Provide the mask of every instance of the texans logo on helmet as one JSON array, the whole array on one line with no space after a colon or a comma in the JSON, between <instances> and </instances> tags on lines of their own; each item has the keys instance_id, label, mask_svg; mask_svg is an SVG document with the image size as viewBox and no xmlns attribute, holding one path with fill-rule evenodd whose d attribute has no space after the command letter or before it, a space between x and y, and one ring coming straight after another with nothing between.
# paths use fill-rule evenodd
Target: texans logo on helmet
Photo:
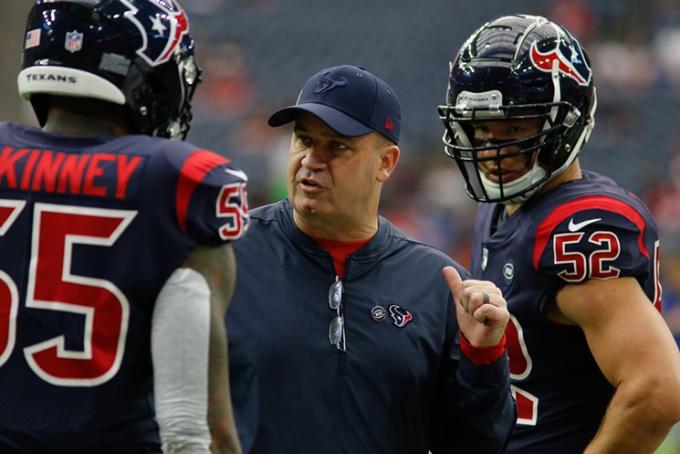
<instances>
[{"instance_id":1,"label":"texans logo on helmet","mask_svg":"<svg viewBox=\"0 0 680 454\"><path fill-rule=\"evenodd\" d=\"M143 41L142 47L136 53L152 66L157 66L168 61L179 44L183 36L189 32L189 23L185 11L173 0L149 0L147 8L141 13L139 9L128 0L119 0L130 10L124 15L140 30Z\"/></svg>"},{"instance_id":2,"label":"texans logo on helmet","mask_svg":"<svg viewBox=\"0 0 680 454\"><path fill-rule=\"evenodd\" d=\"M530 58L533 65L538 69L545 72L551 72L555 61L558 62L558 68L559 72L575 80L579 85L586 86L590 83L592 72L586 63L583 55L577 55L581 53L572 47L570 47L572 54L577 53L571 60L567 59L560 49L558 43L552 50L545 52L539 51L535 41L530 48Z\"/></svg>"},{"instance_id":3,"label":"texans logo on helmet","mask_svg":"<svg viewBox=\"0 0 680 454\"><path fill-rule=\"evenodd\" d=\"M413 315L408 311L404 309L398 305L389 305L389 311L394 323L398 327L404 327L408 323L413 320Z\"/></svg>"}]
</instances>

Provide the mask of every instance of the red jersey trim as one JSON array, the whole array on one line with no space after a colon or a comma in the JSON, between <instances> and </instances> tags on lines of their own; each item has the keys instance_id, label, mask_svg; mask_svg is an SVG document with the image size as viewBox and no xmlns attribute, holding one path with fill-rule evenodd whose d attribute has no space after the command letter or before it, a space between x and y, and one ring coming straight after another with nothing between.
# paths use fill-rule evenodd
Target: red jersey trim
<instances>
[{"instance_id":1,"label":"red jersey trim","mask_svg":"<svg viewBox=\"0 0 680 454\"><path fill-rule=\"evenodd\" d=\"M533 265L535 270L538 270L538 263L555 228L567 218L582 210L595 209L616 213L623 216L636 225L640 233L638 237L638 247L642 254L649 259L650 256L643 239L646 227L646 222L640 213L631 206L615 198L604 196L588 196L571 201L558 207L547 217L543 221L537 228L533 254Z\"/></svg>"},{"instance_id":2,"label":"red jersey trim","mask_svg":"<svg viewBox=\"0 0 680 454\"><path fill-rule=\"evenodd\" d=\"M476 347L470 344L461 331L460 336L460 343L461 351L465 357L469 359L474 365L488 365L499 359L506 352L506 337L504 333L499 343L494 346L488 347Z\"/></svg>"},{"instance_id":3,"label":"red jersey trim","mask_svg":"<svg viewBox=\"0 0 680 454\"><path fill-rule=\"evenodd\" d=\"M189 205L193 191L209 172L219 166L230 162L230 160L213 152L206 150L197 150L188 157L181 168L177 185L176 198L176 205L177 221L181 230L186 233L186 218Z\"/></svg>"}]
</instances>

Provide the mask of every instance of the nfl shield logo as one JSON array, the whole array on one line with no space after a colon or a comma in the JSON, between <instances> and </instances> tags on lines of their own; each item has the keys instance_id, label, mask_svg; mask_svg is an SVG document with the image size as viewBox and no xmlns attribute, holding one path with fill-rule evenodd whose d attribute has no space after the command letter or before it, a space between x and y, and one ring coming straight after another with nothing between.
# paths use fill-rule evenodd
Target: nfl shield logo
<instances>
[{"instance_id":1,"label":"nfl shield logo","mask_svg":"<svg viewBox=\"0 0 680 454\"><path fill-rule=\"evenodd\" d=\"M65 44L65 49L70 52L73 53L80 51L82 49L83 41L83 34L76 31L66 33Z\"/></svg>"}]
</instances>

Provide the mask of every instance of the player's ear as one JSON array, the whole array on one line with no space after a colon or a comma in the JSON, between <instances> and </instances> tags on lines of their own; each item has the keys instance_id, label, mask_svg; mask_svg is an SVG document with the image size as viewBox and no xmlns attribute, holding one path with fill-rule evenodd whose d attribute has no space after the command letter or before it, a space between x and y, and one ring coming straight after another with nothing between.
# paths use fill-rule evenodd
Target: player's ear
<instances>
[{"instance_id":1,"label":"player's ear","mask_svg":"<svg viewBox=\"0 0 680 454\"><path fill-rule=\"evenodd\" d=\"M376 178L380 183L387 181L397 165L400 155L400 150L397 145L384 139L382 139L379 151L380 164Z\"/></svg>"}]
</instances>

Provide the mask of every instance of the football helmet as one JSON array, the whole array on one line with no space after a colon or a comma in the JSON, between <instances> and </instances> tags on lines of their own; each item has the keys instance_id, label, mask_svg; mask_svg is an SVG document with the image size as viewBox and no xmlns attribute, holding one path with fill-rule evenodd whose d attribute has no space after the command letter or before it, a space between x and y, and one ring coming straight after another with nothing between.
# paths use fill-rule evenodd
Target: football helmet
<instances>
[{"instance_id":1,"label":"football helmet","mask_svg":"<svg viewBox=\"0 0 680 454\"><path fill-rule=\"evenodd\" d=\"M37 0L28 16L21 71L18 77L19 95L31 102L39 122L43 126L47 117L47 95L93 98L125 106L132 124L139 133L155 136L182 139L186 137L191 121L191 99L200 79L200 70L194 62L194 42L189 32L189 24L186 14L176 0Z\"/></svg>"},{"instance_id":2,"label":"football helmet","mask_svg":"<svg viewBox=\"0 0 680 454\"><path fill-rule=\"evenodd\" d=\"M562 172L574 161L583 145L588 139L595 124L596 94L588 56L575 38L563 27L540 16L512 15L501 17L485 24L471 35L450 65L449 83L447 91L447 104L438 107L439 115L446 128L443 139L446 153L456 161L466 181L466 189L469 196L478 201L487 202L522 203L534 194L549 180ZM513 120L535 118L540 126L536 134L510 141L480 140L475 138L474 125L485 120ZM519 156L526 158L528 171L514 180L504 182L502 177L503 159ZM480 168L483 161L494 161L487 164L497 178L489 179Z\"/></svg>"}]
</instances>

